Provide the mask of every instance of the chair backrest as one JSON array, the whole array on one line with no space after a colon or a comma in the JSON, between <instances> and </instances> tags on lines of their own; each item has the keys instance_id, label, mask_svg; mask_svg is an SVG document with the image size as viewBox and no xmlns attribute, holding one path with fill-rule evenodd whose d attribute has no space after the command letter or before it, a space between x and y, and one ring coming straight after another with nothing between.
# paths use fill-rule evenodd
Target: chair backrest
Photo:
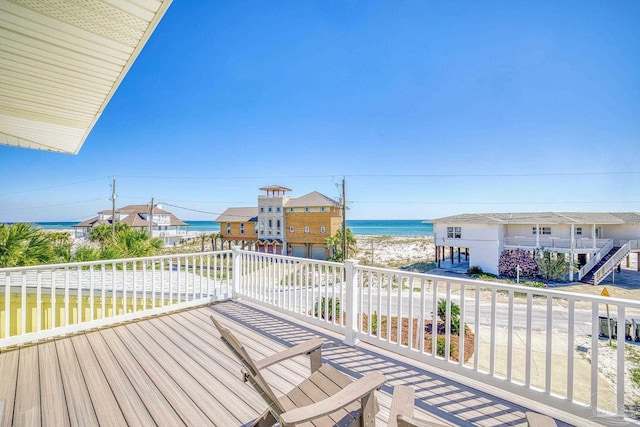
<instances>
[{"instance_id":1,"label":"chair backrest","mask_svg":"<svg viewBox=\"0 0 640 427\"><path fill-rule=\"evenodd\" d=\"M240 360L245 369L246 373L250 377L252 384L267 402L272 409L279 415L285 411L278 398L273 391L258 369L250 356L244 347L232 332L221 324L211 314L210 318L220 333L224 341L236 355Z\"/></svg>"}]
</instances>

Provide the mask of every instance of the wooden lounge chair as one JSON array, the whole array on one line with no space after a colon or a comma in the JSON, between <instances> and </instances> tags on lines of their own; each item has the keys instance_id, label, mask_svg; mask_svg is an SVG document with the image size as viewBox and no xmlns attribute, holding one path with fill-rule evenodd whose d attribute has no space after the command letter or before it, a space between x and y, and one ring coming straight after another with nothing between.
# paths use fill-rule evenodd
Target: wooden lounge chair
<instances>
[{"instance_id":1,"label":"wooden lounge chair","mask_svg":"<svg viewBox=\"0 0 640 427\"><path fill-rule=\"evenodd\" d=\"M373 392L382 386L387 379L380 373L374 372L354 381L330 365L322 364L321 353L322 339L315 338L258 361L253 361L246 350L229 329L221 325L212 315L212 321L226 343L239 358L243 366L242 372L244 382L249 381L265 400L269 406L252 425L257 426L271 426L279 422L281 426L291 426L300 424L326 426L371 426L375 425L375 415L378 411L378 404ZM302 354L310 355L311 375L284 396L278 397L263 376L262 371L269 366Z\"/></svg>"},{"instance_id":2,"label":"wooden lounge chair","mask_svg":"<svg viewBox=\"0 0 640 427\"><path fill-rule=\"evenodd\" d=\"M526 412L525 415L527 420L528 426L533 427L556 427L557 425L554 419L548 416L533 412Z\"/></svg>"},{"instance_id":3,"label":"wooden lounge chair","mask_svg":"<svg viewBox=\"0 0 640 427\"><path fill-rule=\"evenodd\" d=\"M420 419L414 417L414 397L415 393L413 388L400 385L394 387L388 423L388 427L442 427L443 425Z\"/></svg>"}]
</instances>

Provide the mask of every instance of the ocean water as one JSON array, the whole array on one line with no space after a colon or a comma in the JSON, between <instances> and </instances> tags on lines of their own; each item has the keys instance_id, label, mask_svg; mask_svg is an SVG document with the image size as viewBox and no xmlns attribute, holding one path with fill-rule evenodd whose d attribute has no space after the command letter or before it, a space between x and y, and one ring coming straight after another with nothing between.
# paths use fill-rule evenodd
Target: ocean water
<instances>
[{"instance_id":1,"label":"ocean water","mask_svg":"<svg viewBox=\"0 0 640 427\"><path fill-rule=\"evenodd\" d=\"M399 236L433 236L433 224L419 220L347 220L347 227L351 228L355 235ZM207 233L215 232L220 230L219 223L211 221L184 221L189 225L188 230L193 231ZM70 229L77 222L39 222L34 224L42 229L57 230Z\"/></svg>"}]
</instances>

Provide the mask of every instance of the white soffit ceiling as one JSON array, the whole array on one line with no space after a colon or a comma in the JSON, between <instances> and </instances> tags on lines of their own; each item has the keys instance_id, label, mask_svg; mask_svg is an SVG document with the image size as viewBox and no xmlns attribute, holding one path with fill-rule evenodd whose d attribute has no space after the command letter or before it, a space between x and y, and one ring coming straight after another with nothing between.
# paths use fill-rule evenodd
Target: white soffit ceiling
<instances>
[{"instance_id":1,"label":"white soffit ceiling","mask_svg":"<svg viewBox=\"0 0 640 427\"><path fill-rule=\"evenodd\" d=\"M0 0L0 144L45 150L77 154L92 128L169 6L172 0Z\"/></svg>"}]
</instances>

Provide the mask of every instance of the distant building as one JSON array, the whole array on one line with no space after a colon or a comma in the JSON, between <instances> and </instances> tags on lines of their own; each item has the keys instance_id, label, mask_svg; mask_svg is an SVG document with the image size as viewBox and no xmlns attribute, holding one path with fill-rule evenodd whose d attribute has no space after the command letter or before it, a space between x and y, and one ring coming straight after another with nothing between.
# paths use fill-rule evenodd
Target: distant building
<instances>
[{"instance_id":1,"label":"distant building","mask_svg":"<svg viewBox=\"0 0 640 427\"><path fill-rule=\"evenodd\" d=\"M258 218L258 207L236 207L226 209L221 215L217 217L215 221L220 223L220 232L222 236L223 246L225 241L230 249L232 243L240 245L244 249L248 249L253 250L257 239L258 232L257 228Z\"/></svg>"},{"instance_id":2,"label":"distant building","mask_svg":"<svg viewBox=\"0 0 640 427\"><path fill-rule=\"evenodd\" d=\"M151 213L151 233L153 237L158 237L163 239L165 245L169 246L179 241L187 235L187 224L178 218L171 212L163 210L161 205L157 205L153 208L152 213L149 205L129 205L115 210L115 212L114 221L129 225L133 229L149 230L149 220ZM91 230L94 226L105 224L112 225L112 217L114 213L110 210L99 211L97 216L72 226L77 238L88 238Z\"/></svg>"},{"instance_id":3,"label":"distant building","mask_svg":"<svg viewBox=\"0 0 640 427\"><path fill-rule=\"evenodd\" d=\"M297 198L288 197L287 193L292 189L276 185L259 188L266 193L258 197L258 207L246 208L229 208L215 220L219 223L223 241L239 244L248 249L266 253L281 254L324 260L329 256L324 239L336 234L341 225L342 217L340 203L316 191Z\"/></svg>"},{"instance_id":4,"label":"distant building","mask_svg":"<svg viewBox=\"0 0 640 427\"><path fill-rule=\"evenodd\" d=\"M595 212L539 212L535 213L507 213L463 214L434 219L434 236L436 248L436 260L441 261L448 258L453 262L464 255L470 266L479 266L486 272L498 274L498 264L501 253L507 249L522 249L533 253L543 250L564 254L570 262L580 268L576 279L591 283L594 272L598 270L604 262L613 257L615 266L635 252L640 259L640 249L638 245L640 237L640 213L626 212L613 213ZM604 277L612 271L602 271ZM569 279L574 280L572 272Z\"/></svg>"}]
</instances>

